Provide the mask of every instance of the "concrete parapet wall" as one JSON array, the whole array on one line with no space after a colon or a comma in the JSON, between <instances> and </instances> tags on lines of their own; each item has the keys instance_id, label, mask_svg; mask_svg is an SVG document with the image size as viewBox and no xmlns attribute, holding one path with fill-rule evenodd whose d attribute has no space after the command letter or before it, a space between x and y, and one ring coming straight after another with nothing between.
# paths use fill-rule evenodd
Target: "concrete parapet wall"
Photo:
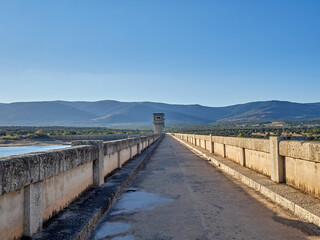
<instances>
[{"instance_id":1,"label":"concrete parapet wall","mask_svg":"<svg viewBox=\"0 0 320 240\"><path fill-rule=\"evenodd\" d=\"M226 158L230 159L240 164L242 151L242 148L237 147L233 146L226 145L225 148L226 154ZM220 145L222 145L221 143Z\"/></svg>"},{"instance_id":2,"label":"concrete parapet wall","mask_svg":"<svg viewBox=\"0 0 320 240\"><path fill-rule=\"evenodd\" d=\"M224 144L219 143L215 142L214 143L214 153L215 153L220 156L224 157Z\"/></svg>"},{"instance_id":3,"label":"concrete parapet wall","mask_svg":"<svg viewBox=\"0 0 320 240\"><path fill-rule=\"evenodd\" d=\"M284 157L285 166L286 182L287 184L302 190L311 194L315 196L320 197L320 143L316 142L296 141L281 141L279 144L279 154Z\"/></svg>"},{"instance_id":4,"label":"concrete parapet wall","mask_svg":"<svg viewBox=\"0 0 320 240\"><path fill-rule=\"evenodd\" d=\"M59 174L86 163L92 161L97 158L97 150L92 146L81 146L49 151L41 153L37 153L5 158L0 158L0 174L1 178L0 185L0 195L19 189L23 187Z\"/></svg>"},{"instance_id":5,"label":"concrete parapet wall","mask_svg":"<svg viewBox=\"0 0 320 240\"><path fill-rule=\"evenodd\" d=\"M54 139L63 141L68 142L79 140L97 140L108 141L120 139L124 139L130 137L139 137L139 134L134 135L124 134L92 134L88 135L56 135L51 137Z\"/></svg>"},{"instance_id":6,"label":"concrete parapet wall","mask_svg":"<svg viewBox=\"0 0 320 240\"><path fill-rule=\"evenodd\" d=\"M49 219L54 213L58 212L65 207L74 199L90 186L93 184L92 167L92 162L89 162L74 168L67 171L44 180L42 190L42 216L43 220Z\"/></svg>"},{"instance_id":7,"label":"concrete parapet wall","mask_svg":"<svg viewBox=\"0 0 320 240\"><path fill-rule=\"evenodd\" d=\"M269 153L270 151L269 140L262 139L242 138L230 137L212 136L213 142L215 142L231 146L233 146L248 149L265 152ZM195 136L200 136L198 135L197 135Z\"/></svg>"},{"instance_id":8,"label":"concrete parapet wall","mask_svg":"<svg viewBox=\"0 0 320 240\"><path fill-rule=\"evenodd\" d=\"M0 158L0 239L16 239L23 236L31 236L41 229L43 222L47 220L66 206L90 186L100 186L104 181L104 177L109 174L114 170L121 167L124 163L139 153L161 137L161 135L151 135L149 136L125 139L107 142L86 140L80 140L72 143L72 147L44 152L28 154L24 155L4 158Z\"/></svg>"},{"instance_id":9,"label":"concrete parapet wall","mask_svg":"<svg viewBox=\"0 0 320 240\"><path fill-rule=\"evenodd\" d=\"M263 152L256 151L249 149L245 149L245 155L246 167L247 167L270 177L270 154Z\"/></svg>"},{"instance_id":10,"label":"concrete parapet wall","mask_svg":"<svg viewBox=\"0 0 320 240\"><path fill-rule=\"evenodd\" d=\"M203 158L210 161L209 163L220 169L227 174L259 192L267 198L292 212L295 215L307 222L320 226L320 221L319 200L307 194L302 193L298 190L284 184L279 185L274 181L272 181L259 174L255 174L249 170L244 170L244 168L236 165L232 162L207 152L179 139L179 137L173 135L175 138L194 152ZM277 136L276 139L271 139L270 141L278 142Z\"/></svg>"},{"instance_id":11,"label":"concrete parapet wall","mask_svg":"<svg viewBox=\"0 0 320 240\"><path fill-rule=\"evenodd\" d=\"M303 141L289 141L279 137L270 137L270 140L264 139L239 138L233 137L211 136L188 134L180 134L174 133L173 135L180 139L190 143L199 147L205 150L231 160L241 165L254 170L267 176L276 182L283 182L296 188L313 195L320 198L320 143Z\"/></svg>"},{"instance_id":12,"label":"concrete parapet wall","mask_svg":"<svg viewBox=\"0 0 320 240\"><path fill-rule=\"evenodd\" d=\"M116 169L118 168L118 154L119 153L115 152L114 153L106 155L104 155L104 176L108 175L110 173Z\"/></svg>"},{"instance_id":13,"label":"concrete parapet wall","mask_svg":"<svg viewBox=\"0 0 320 240\"><path fill-rule=\"evenodd\" d=\"M4 195L0 196L0 212L0 239L16 239L22 236L24 232L24 187L19 190L10 192Z\"/></svg>"}]
</instances>

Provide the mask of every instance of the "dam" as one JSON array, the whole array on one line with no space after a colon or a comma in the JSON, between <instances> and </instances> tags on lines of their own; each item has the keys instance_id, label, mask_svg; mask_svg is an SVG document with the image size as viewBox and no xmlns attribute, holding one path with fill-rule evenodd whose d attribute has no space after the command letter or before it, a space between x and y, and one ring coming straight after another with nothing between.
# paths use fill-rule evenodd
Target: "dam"
<instances>
[{"instance_id":1,"label":"dam","mask_svg":"<svg viewBox=\"0 0 320 240\"><path fill-rule=\"evenodd\" d=\"M4 158L0 162L1 181L0 186L0 239L17 239L24 236L34 239L315 239L319 238L320 215L319 186L319 143L284 139L273 137L269 139L251 139L175 133L159 134L104 142L100 140L78 140L72 142L72 147L64 149Z\"/></svg>"}]
</instances>

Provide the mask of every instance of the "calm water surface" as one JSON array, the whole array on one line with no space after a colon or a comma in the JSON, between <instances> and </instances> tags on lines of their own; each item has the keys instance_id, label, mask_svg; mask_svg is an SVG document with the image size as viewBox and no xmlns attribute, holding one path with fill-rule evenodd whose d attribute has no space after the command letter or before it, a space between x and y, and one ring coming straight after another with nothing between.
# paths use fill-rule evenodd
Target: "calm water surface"
<instances>
[{"instance_id":1,"label":"calm water surface","mask_svg":"<svg viewBox=\"0 0 320 240\"><path fill-rule=\"evenodd\" d=\"M70 147L70 145L51 145L49 146L16 146L4 147L0 147L0 158L3 157L11 156L16 155L24 154L28 153L45 151L50 150L62 148Z\"/></svg>"}]
</instances>

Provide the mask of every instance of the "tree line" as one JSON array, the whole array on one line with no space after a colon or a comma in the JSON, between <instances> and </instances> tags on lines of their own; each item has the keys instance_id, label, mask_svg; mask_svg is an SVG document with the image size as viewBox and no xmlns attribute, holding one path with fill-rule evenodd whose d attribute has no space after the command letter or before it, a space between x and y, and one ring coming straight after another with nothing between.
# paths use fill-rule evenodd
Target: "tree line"
<instances>
[{"instance_id":1,"label":"tree line","mask_svg":"<svg viewBox=\"0 0 320 240\"><path fill-rule=\"evenodd\" d=\"M0 127L0 140L3 142L7 141L28 140L48 140L52 139L52 136L59 135L95 135L104 134L102 135L111 134L149 134L153 132L150 130L143 130L135 129L137 130L127 129L113 129L102 127Z\"/></svg>"}]
</instances>

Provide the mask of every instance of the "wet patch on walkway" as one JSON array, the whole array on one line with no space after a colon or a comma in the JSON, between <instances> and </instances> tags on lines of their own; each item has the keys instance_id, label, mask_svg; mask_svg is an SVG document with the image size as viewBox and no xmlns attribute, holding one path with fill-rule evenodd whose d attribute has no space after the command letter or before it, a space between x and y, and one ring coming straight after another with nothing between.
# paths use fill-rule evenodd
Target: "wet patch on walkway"
<instances>
[{"instance_id":1,"label":"wet patch on walkway","mask_svg":"<svg viewBox=\"0 0 320 240\"><path fill-rule=\"evenodd\" d=\"M134 192L133 188L130 188L124 193L123 194L115 206L114 210L112 211L111 215L116 215L124 213L129 213L146 210L152 210L153 208L163 204L169 203L173 201L172 199L166 198L161 198L158 194L150 193L141 190L139 191L135 190Z\"/></svg>"},{"instance_id":2,"label":"wet patch on walkway","mask_svg":"<svg viewBox=\"0 0 320 240\"><path fill-rule=\"evenodd\" d=\"M128 224L117 222L107 222L102 225L101 226L99 230L95 235L95 238L96 240L101 239L112 236L118 235L124 233L128 231L130 227L130 225Z\"/></svg>"},{"instance_id":3,"label":"wet patch on walkway","mask_svg":"<svg viewBox=\"0 0 320 240\"><path fill-rule=\"evenodd\" d=\"M114 240L135 240L134 236L125 234L130 230L130 225L126 223L118 222L113 222L109 220L113 216L127 214L132 214L136 212L146 211L151 210L162 205L170 203L174 200L173 199L160 197L160 195L155 193L149 193L143 190L135 188L126 188L121 196L115 205L114 205L109 213L103 217L101 221L88 239L95 240L105 240L109 239Z\"/></svg>"}]
</instances>

